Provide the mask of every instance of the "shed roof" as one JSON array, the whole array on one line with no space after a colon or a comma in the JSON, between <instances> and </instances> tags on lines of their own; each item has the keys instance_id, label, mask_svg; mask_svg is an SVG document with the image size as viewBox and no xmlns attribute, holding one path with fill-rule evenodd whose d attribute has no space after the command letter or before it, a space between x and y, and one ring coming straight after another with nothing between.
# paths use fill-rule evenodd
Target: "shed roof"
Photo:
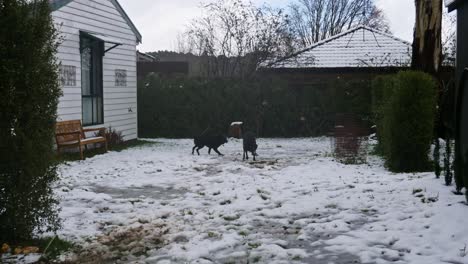
<instances>
[{"instance_id":1,"label":"shed roof","mask_svg":"<svg viewBox=\"0 0 468 264\"><path fill-rule=\"evenodd\" d=\"M110 1L121 15L127 23L136 36L139 43L141 43L142 39L142 35L141 34L136 27L122 7L117 0L110 0ZM64 6L73 1L74 0L49 0L50 5L53 11L57 10Z\"/></svg>"},{"instance_id":2,"label":"shed roof","mask_svg":"<svg viewBox=\"0 0 468 264\"><path fill-rule=\"evenodd\" d=\"M273 68L346 68L369 67L377 68L380 67L406 67L410 65L411 59L411 45L410 43L383 32L364 26L360 26L319 42L290 56L280 59L266 67Z\"/></svg>"}]
</instances>

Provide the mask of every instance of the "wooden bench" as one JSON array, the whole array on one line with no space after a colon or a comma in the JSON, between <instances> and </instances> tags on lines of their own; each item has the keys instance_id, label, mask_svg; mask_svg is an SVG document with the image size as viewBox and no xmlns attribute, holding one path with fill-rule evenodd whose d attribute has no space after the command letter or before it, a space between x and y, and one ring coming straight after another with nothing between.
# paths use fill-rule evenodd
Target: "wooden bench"
<instances>
[{"instance_id":1,"label":"wooden bench","mask_svg":"<svg viewBox=\"0 0 468 264\"><path fill-rule=\"evenodd\" d=\"M105 136L97 136L86 138L86 132L100 131L102 135L106 132L104 127L98 128L83 128L81 124L81 120L71 120L69 121L60 121L56 123L56 131L55 135L57 147L57 152L60 154L61 149L68 148L79 148L80 154L80 158L84 160L83 149L83 145L87 150L87 145L90 144L103 143L107 152L108 149L107 140Z\"/></svg>"}]
</instances>

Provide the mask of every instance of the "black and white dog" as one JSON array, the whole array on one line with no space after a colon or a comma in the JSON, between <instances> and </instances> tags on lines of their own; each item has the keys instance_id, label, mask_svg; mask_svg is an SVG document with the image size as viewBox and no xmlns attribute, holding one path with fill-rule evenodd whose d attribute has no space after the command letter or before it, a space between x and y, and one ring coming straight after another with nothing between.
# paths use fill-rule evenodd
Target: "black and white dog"
<instances>
[{"instance_id":1,"label":"black and white dog","mask_svg":"<svg viewBox=\"0 0 468 264\"><path fill-rule=\"evenodd\" d=\"M254 133L250 132L245 132L247 133L243 134L243 160L247 159L248 160L249 159L248 154L248 152L251 152L253 157L254 162L255 161L255 157L259 155L256 152L258 146L256 142L256 138Z\"/></svg>"},{"instance_id":2,"label":"black and white dog","mask_svg":"<svg viewBox=\"0 0 468 264\"><path fill-rule=\"evenodd\" d=\"M195 145L192 150L192 155L194 154L195 148L199 156L200 155L199 150L206 146L210 149L208 149L208 154L212 154L211 153L212 148L218 155L223 156L223 154L218 151L218 148L222 145L228 142L227 137L220 135L212 136L208 136L202 135L194 138L194 143Z\"/></svg>"}]
</instances>

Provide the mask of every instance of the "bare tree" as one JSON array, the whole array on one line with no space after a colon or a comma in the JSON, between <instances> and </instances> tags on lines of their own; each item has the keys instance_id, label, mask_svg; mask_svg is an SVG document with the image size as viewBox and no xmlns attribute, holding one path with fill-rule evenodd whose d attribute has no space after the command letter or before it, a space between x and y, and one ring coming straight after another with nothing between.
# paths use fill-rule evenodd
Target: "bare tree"
<instances>
[{"instance_id":1,"label":"bare tree","mask_svg":"<svg viewBox=\"0 0 468 264\"><path fill-rule=\"evenodd\" d=\"M179 45L186 51L190 50L194 54L202 57L206 76L219 77L249 77L260 64L276 56L283 56L287 51L287 17L282 10L274 9L267 6L257 7L250 2L246 3L242 0L216 0L216 1L202 6L204 13L202 17L192 21L182 41L185 45Z\"/></svg>"},{"instance_id":2,"label":"bare tree","mask_svg":"<svg viewBox=\"0 0 468 264\"><path fill-rule=\"evenodd\" d=\"M297 47L300 48L309 46L319 41L342 32L358 25L365 25L382 31L389 32L389 25L382 11L376 7L374 0L296 0L296 2L290 6L291 25L290 29L296 40Z\"/></svg>"},{"instance_id":3,"label":"bare tree","mask_svg":"<svg viewBox=\"0 0 468 264\"><path fill-rule=\"evenodd\" d=\"M415 0L416 10L416 21L415 25L413 47L412 68L418 70L433 74L438 74L442 61L442 0Z\"/></svg>"},{"instance_id":4,"label":"bare tree","mask_svg":"<svg viewBox=\"0 0 468 264\"><path fill-rule=\"evenodd\" d=\"M457 18L455 13L449 13L445 9L443 13L442 24L442 64L444 65L451 66L455 67L456 59L456 51L457 33L456 28Z\"/></svg>"}]
</instances>

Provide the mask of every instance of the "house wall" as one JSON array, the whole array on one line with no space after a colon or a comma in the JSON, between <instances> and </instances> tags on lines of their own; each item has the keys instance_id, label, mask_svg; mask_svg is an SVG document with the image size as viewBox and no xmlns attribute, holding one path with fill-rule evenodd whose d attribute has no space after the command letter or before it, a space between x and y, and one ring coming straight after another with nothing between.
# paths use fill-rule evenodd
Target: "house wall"
<instances>
[{"instance_id":1,"label":"house wall","mask_svg":"<svg viewBox=\"0 0 468 264\"><path fill-rule=\"evenodd\" d=\"M60 99L58 110L58 120L82 119L81 92L81 74L80 41L79 30L100 33L121 41L122 45L106 53L103 59L104 126L113 128L122 132L125 140L137 139L137 85L136 50L137 40L133 31L112 3L107 0L75 0L57 10L52 13L53 18L61 35L63 41L58 50L58 58L62 65L76 66L76 85L63 85L63 95ZM115 85L115 69L127 70L127 86L125 87ZM106 43L106 49L113 45Z\"/></svg>"}]
</instances>

